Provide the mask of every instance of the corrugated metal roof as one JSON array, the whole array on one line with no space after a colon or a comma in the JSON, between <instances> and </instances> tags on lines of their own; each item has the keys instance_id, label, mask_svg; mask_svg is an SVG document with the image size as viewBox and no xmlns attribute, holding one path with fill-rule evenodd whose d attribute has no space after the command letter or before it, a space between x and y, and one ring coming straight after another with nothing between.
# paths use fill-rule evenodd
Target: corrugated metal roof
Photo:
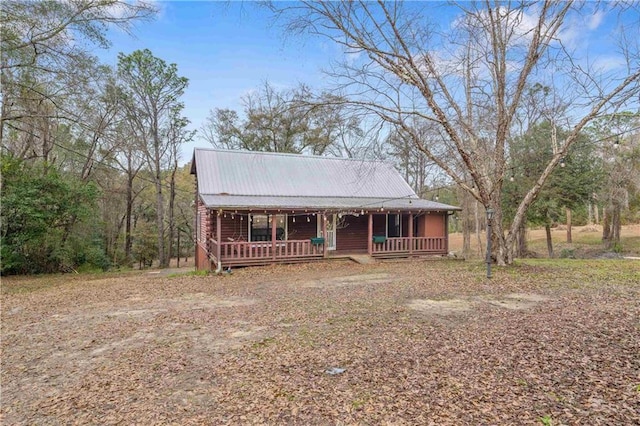
<instances>
[{"instance_id":1,"label":"corrugated metal roof","mask_svg":"<svg viewBox=\"0 0 640 426\"><path fill-rule=\"evenodd\" d=\"M420 199L392 165L383 162L277 153L220 150L197 148L194 152L191 173L197 172L199 196L208 207L230 208L333 209L376 209L383 208L391 210L461 210L457 207Z\"/></svg>"},{"instance_id":2,"label":"corrugated metal roof","mask_svg":"<svg viewBox=\"0 0 640 426\"><path fill-rule=\"evenodd\" d=\"M380 198L417 197L411 188L391 165L382 162L289 154L207 149L196 149L194 153L194 168L197 172L199 190L200 194L228 194L232 195L320 197L365 197Z\"/></svg>"},{"instance_id":3,"label":"corrugated metal roof","mask_svg":"<svg viewBox=\"0 0 640 426\"><path fill-rule=\"evenodd\" d=\"M392 199L386 198L350 197L289 197L267 196L242 196L201 194L201 198L204 204L209 207L228 209L270 209L295 210L308 209L329 210L333 209L350 210L363 210L368 211L383 208L388 211L401 210L447 211L456 210L462 210L458 207L452 206L427 200L411 198Z\"/></svg>"}]
</instances>

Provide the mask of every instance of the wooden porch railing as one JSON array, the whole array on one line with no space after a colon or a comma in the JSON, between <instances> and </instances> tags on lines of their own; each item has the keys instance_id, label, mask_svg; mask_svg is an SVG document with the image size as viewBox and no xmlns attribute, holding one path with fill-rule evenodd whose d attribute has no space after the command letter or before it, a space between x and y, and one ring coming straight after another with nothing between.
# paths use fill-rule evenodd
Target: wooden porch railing
<instances>
[{"instance_id":1,"label":"wooden porch railing","mask_svg":"<svg viewBox=\"0 0 640 426\"><path fill-rule=\"evenodd\" d=\"M256 261L274 259L274 253L276 260L283 259L309 258L316 257L323 257L323 246L312 244L310 240L277 240L274 247L272 241L249 242L243 241L221 242L221 260L223 265L227 262L236 263L243 261ZM215 249L216 240L211 240L211 248Z\"/></svg>"},{"instance_id":2,"label":"wooden porch railing","mask_svg":"<svg viewBox=\"0 0 640 426\"><path fill-rule=\"evenodd\" d=\"M217 252L218 242L214 239L210 239L209 242L208 246L208 250L209 258L214 262L217 264L218 260L216 256Z\"/></svg>"},{"instance_id":3,"label":"wooden porch railing","mask_svg":"<svg viewBox=\"0 0 640 426\"><path fill-rule=\"evenodd\" d=\"M387 238L384 243L373 243L372 248L372 254L408 253L411 252L419 254L432 252L439 253L445 251L446 241L444 237L395 237L391 238Z\"/></svg>"}]
</instances>

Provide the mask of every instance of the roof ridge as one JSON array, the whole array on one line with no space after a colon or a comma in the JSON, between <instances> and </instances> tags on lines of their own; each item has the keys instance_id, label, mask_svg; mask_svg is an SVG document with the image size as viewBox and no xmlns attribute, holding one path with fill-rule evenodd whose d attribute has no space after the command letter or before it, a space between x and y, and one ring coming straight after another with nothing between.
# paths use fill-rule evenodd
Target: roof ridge
<instances>
[{"instance_id":1,"label":"roof ridge","mask_svg":"<svg viewBox=\"0 0 640 426\"><path fill-rule=\"evenodd\" d=\"M252 197L256 198L265 197L292 198L330 198L345 199L360 198L388 200L413 199L422 199L416 195L418 194L409 194L404 196L396 197L387 197L357 196L331 196L315 195L311 196L305 195L282 195L272 194L268 195L260 194L262 195L242 194L216 193L202 193L201 191L200 195L222 196L237 197Z\"/></svg>"},{"instance_id":2,"label":"roof ridge","mask_svg":"<svg viewBox=\"0 0 640 426\"><path fill-rule=\"evenodd\" d=\"M225 153L258 155L273 156L298 157L333 160L354 161L361 162L382 164L388 166L392 166L391 163L382 160L374 159L366 159L350 158L330 156L316 155L291 153L275 152L265 151L237 150L203 147L195 147L193 151L208 151Z\"/></svg>"}]
</instances>

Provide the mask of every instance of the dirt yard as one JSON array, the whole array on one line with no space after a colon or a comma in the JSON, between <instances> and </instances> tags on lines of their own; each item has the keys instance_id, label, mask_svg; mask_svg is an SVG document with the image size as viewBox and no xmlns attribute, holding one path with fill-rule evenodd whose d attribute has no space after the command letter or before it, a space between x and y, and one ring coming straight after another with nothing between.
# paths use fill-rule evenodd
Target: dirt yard
<instances>
[{"instance_id":1,"label":"dirt yard","mask_svg":"<svg viewBox=\"0 0 640 426\"><path fill-rule=\"evenodd\" d=\"M486 280L481 262L441 261L398 261L366 266L341 262L239 269L226 276L177 276L139 272L133 274L2 279L2 363L1 424L8 424L463 424L640 424L640 260L532 260L507 269L495 268L493 280Z\"/></svg>"}]
</instances>

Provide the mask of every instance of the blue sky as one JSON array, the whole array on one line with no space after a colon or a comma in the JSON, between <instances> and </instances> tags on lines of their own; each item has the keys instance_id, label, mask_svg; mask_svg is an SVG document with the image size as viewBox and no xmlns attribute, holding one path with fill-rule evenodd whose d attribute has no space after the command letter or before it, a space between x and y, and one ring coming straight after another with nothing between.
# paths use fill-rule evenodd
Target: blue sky
<instances>
[{"instance_id":1,"label":"blue sky","mask_svg":"<svg viewBox=\"0 0 640 426\"><path fill-rule=\"evenodd\" d=\"M102 61L116 67L118 52L130 53L134 50L148 48L158 57L169 63L176 63L180 75L189 78L190 82L184 97L185 115L192 121L192 128L199 128L211 109L224 108L241 109L240 98L250 91L257 88L266 80L276 87L293 87L300 81L317 88L325 85L326 81L320 69L325 64L328 57L339 54L337 47L330 49L322 40L308 40L304 42L284 37L280 28L273 26L268 12L252 4L236 2L164 2L160 3L161 12L155 21L138 24L134 31L135 37L119 32L111 32L112 47L107 51L96 52ZM188 161L194 146L210 146L206 141L198 140L183 149L183 161Z\"/></svg>"},{"instance_id":2,"label":"blue sky","mask_svg":"<svg viewBox=\"0 0 640 426\"><path fill-rule=\"evenodd\" d=\"M331 83L321 72L333 59L342 59L344 54L338 46L323 39L306 37L302 40L284 36L282 28L273 22L270 12L250 2L174 1L170 2L158 2L160 13L154 21L138 23L132 37L121 32L112 31L109 36L114 44L109 50L95 52L103 62L116 67L118 52L130 53L134 50L148 48L158 57L168 62L177 64L180 75L189 78L190 83L183 99L185 106L184 114L191 120L193 130L199 128L212 108L241 109L241 97L249 92L258 88L266 81L278 88L293 87L302 81L315 89L327 88ZM561 34L563 41L603 67L620 67L620 58L613 55L609 36L617 27L620 17L596 13L570 18L568 30ZM453 18L452 9L432 2L428 7L433 7L433 17L443 26L449 26ZM189 161L194 146L210 146L196 136L196 141L183 148L182 162ZM638 16L622 17L622 21L636 23L631 28L637 31ZM631 34L631 40L637 42L638 37Z\"/></svg>"}]
</instances>

